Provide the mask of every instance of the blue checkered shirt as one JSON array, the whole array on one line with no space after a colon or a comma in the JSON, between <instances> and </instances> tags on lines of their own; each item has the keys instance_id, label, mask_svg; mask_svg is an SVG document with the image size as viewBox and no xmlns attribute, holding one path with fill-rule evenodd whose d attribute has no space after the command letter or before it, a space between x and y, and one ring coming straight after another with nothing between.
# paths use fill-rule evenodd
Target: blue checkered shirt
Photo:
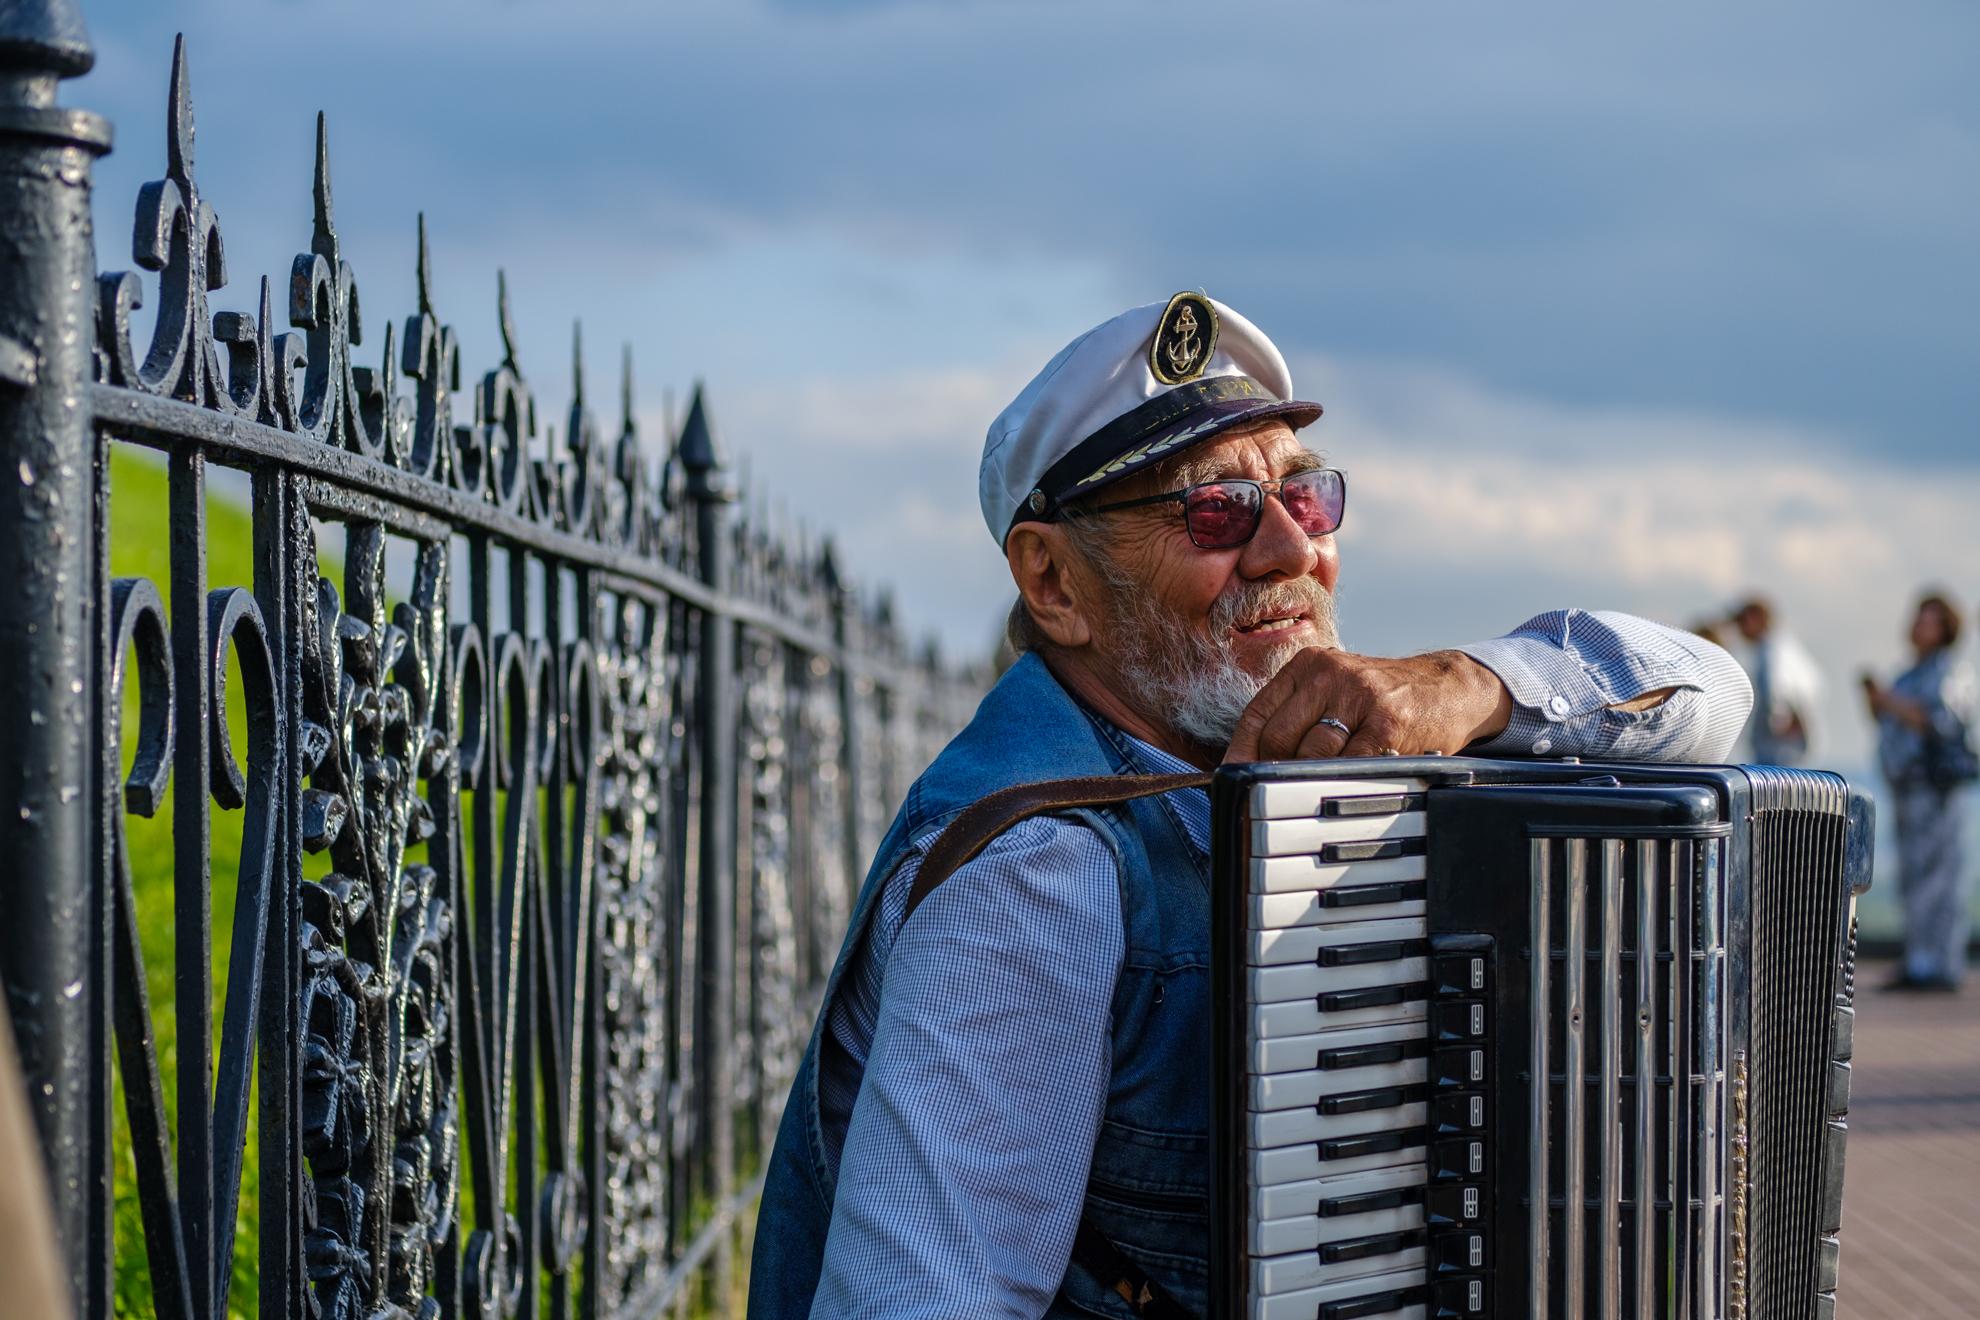
<instances>
[{"instance_id":1,"label":"blue checkered shirt","mask_svg":"<svg viewBox=\"0 0 1980 1320\"><path fill-rule=\"evenodd\" d=\"M934 891L904 926L906 900L933 832L918 841L887 882L866 939L829 1012L819 1081L827 1154L838 1162L837 1188L813 1318L1039 1317L1057 1292L1069 1261L1109 1082L1111 1001L1125 946L1115 856L1091 826L1045 815L1014 825ZM1539 615L1505 637L1460 648L1500 676L1516 703L1508 728L1473 753L1709 762L1726 758L1752 703L1745 674L1724 651L1691 635L1621 614L1567 610ZM1194 849L1208 857L1208 794L1186 789L1161 798ZM1139 771L1168 774L1193 768L1149 745L1129 740ZM1653 710L1633 714L1607 708L1667 687L1676 693Z\"/></svg>"}]
</instances>

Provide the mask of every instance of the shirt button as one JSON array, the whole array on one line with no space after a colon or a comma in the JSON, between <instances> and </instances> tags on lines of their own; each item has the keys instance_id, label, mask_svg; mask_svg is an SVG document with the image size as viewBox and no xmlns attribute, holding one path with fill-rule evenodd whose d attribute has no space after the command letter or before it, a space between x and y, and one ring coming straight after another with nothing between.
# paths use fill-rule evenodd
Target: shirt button
<instances>
[{"instance_id":1,"label":"shirt button","mask_svg":"<svg viewBox=\"0 0 1980 1320\"><path fill-rule=\"evenodd\" d=\"M1532 745L1532 752L1537 755L1545 755L1551 748L1552 744L1549 738L1543 737L1536 740Z\"/></svg>"},{"instance_id":2,"label":"shirt button","mask_svg":"<svg viewBox=\"0 0 1980 1320\"><path fill-rule=\"evenodd\" d=\"M1548 708L1551 712L1557 715L1565 715L1569 711L1570 703L1564 695L1556 694L1549 699Z\"/></svg>"}]
</instances>

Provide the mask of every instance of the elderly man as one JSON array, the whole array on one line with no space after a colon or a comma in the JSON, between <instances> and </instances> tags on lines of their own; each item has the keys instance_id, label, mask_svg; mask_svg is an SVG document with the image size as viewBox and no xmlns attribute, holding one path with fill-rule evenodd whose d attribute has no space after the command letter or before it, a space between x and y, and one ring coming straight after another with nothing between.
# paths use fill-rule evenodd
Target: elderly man
<instances>
[{"instance_id":1,"label":"elderly man","mask_svg":"<svg viewBox=\"0 0 1980 1320\"><path fill-rule=\"evenodd\" d=\"M1062 349L991 427L981 463L981 506L1020 592L1009 630L1020 657L910 793L868 874L771 1156L752 1264L751 1317L1175 1316L1203 1312L1207 1281L1209 803L1200 789L1034 817L1007 829L903 918L928 845L963 808L1002 787L1068 777L1185 771L1231 760L1443 751L1693 760L1723 758L1747 715L1751 693L1737 664L1708 642L1622 615L1556 611L1491 642L1394 660L1341 650L1333 610L1346 481L1295 437L1322 410L1295 398L1282 355L1249 321L1198 293L1120 314Z\"/></svg>"}]
</instances>

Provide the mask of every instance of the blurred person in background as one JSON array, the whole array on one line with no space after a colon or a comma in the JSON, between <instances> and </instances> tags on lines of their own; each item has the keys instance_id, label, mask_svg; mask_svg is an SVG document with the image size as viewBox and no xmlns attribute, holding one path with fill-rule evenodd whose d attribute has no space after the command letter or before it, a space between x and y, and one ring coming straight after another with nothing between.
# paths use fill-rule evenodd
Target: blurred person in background
<instances>
[{"instance_id":1,"label":"blurred person in background","mask_svg":"<svg viewBox=\"0 0 1980 1320\"><path fill-rule=\"evenodd\" d=\"M1963 787L1980 773L1970 735L1976 696L1973 672L1954 654L1962 619L1947 595L1931 591L1920 598L1908 633L1916 661L1886 688L1867 672L1860 678L1869 709L1879 726L1881 767L1888 782L1899 853L1899 879L1905 927L1904 966L1885 988L1912 991L1953 991L1964 973L1967 932L1967 870L1963 845Z\"/></svg>"},{"instance_id":2,"label":"blurred person in background","mask_svg":"<svg viewBox=\"0 0 1980 1320\"><path fill-rule=\"evenodd\" d=\"M1793 635L1777 624L1770 602L1756 595L1739 606L1727 620L1739 639L1731 648L1746 670L1754 690L1754 711L1747 730L1747 751L1753 762L1787 766L1803 764L1810 756L1812 714L1819 703L1823 687L1820 672L1808 650Z\"/></svg>"}]
</instances>

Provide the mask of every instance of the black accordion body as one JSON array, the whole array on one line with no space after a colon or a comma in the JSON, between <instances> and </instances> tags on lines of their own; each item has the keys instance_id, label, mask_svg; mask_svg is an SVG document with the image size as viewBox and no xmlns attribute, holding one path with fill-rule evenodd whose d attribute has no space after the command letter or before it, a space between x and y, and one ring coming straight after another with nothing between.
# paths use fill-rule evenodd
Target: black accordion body
<instances>
[{"instance_id":1,"label":"black accordion body","mask_svg":"<svg viewBox=\"0 0 1980 1320\"><path fill-rule=\"evenodd\" d=\"M1474 1316L1542 1320L1805 1320L1834 1310L1850 1053L1854 897L1869 885L1871 803L1833 774L1773 769L1388 758L1228 767L1215 779L1213 1315L1271 1320L1407 1320Z\"/></svg>"}]
</instances>

